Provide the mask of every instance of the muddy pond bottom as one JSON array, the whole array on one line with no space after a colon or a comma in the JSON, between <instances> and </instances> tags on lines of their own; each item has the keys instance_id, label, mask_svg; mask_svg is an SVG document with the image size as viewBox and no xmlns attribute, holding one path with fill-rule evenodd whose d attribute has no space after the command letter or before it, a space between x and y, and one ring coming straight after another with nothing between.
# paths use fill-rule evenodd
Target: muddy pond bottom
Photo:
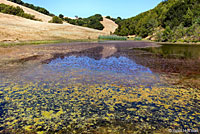
<instances>
[{"instance_id":1,"label":"muddy pond bottom","mask_svg":"<svg viewBox=\"0 0 200 134\"><path fill-rule=\"evenodd\" d=\"M200 106L199 101L200 95L197 89L192 89L179 88L162 83L158 74L153 73L150 69L141 65L137 64L132 60L127 57L120 56L107 58L98 60L84 56L72 56L56 59L47 64L40 65L36 67L28 68L21 71L1 76L0 87L0 132L7 132L20 133L24 132L31 133L128 133L161 132L168 132L169 129L191 129L197 132L200 125Z\"/></svg>"}]
</instances>

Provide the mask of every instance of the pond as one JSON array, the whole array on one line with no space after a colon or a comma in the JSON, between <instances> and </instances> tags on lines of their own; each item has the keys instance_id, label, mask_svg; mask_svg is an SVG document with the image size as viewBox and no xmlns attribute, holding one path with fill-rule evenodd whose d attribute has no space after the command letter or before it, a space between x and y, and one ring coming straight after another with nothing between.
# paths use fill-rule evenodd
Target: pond
<instances>
[{"instance_id":1,"label":"pond","mask_svg":"<svg viewBox=\"0 0 200 134\"><path fill-rule=\"evenodd\" d=\"M174 58L178 58L193 59L200 59L200 45L193 45L179 44L173 45L175 44L165 44L160 47L156 47L144 48L140 49L143 50L157 54L161 54L164 57L170 58L170 57Z\"/></svg>"},{"instance_id":2,"label":"pond","mask_svg":"<svg viewBox=\"0 0 200 134\"><path fill-rule=\"evenodd\" d=\"M166 48L166 46L155 48L145 48L137 50L133 50L128 47L115 45L116 51L110 55L106 54L102 55L103 51L109 47L109 50L114 47L105 46L100 43L100 46L104 48L102 51L95 52L99 47L83 52L75 52L67 54L64 56L53 59L43 64L22 69L20 71L4 73L0 74L1 79L0 82L0 120L1 124L0 129L1 132L26 133L131 133L136 132L140 133L149 132L149 133L158 132L168 133L169 130L182 129L190 129L197 133L200 125L200 93L198 88L190 88L173 85L163 80L161 75L149 66L147 66L141 62L141 57L145 63L146 56L144 56L146 51L153 53L166 54L180 55L185 54L185 48L179 51L177 47L170 46ZM196 47L194 53L184 55L188 58L197 58L198 52ZM188 53L192 52L192 49L186 48ZM135 55L140 55L139 58Z\"/></svg>"}]
</instances>

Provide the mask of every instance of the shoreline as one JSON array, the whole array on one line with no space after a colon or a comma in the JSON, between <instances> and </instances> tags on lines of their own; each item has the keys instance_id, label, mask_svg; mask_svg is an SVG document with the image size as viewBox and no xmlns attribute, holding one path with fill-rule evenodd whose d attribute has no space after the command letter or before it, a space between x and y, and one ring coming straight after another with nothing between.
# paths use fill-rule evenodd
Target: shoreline
<instances>
[{"instance_id":1,"label":"shoreline","mask_svg":"<svg viewBox=\"0 0 200 134\"><path fill-rule=\"evenodd\" d=\"M118 57L120 56L127 56L138 64L149 68L155 73L164 74L162 78L168 82L173 84L182 86L186 87L199 88L199 78L193 77L193 75L199 75L199 69L200 61L187 60L181 59L166 59L161 56L151 54L147 52L143 52L140 50L131 50L134 48L159 47L158 43L146 41L112 41L98 42L93 40L89 42L80 42L80 39L79 42L67 42L57 43L38 45L19 45L11 47L0 47L0 73L4 73L13 72L36 66L43 64L48 64L53 60L57 58L63 58L66 56L74 55L85 56L93 58L96 60L103 58L108 58L112 56ZM175 81L171 81L171 78L176 79ZM189 68L191 70L185 70Z\"/></svg>"},{"instance_id":2,"label":"shoreline","mask_svg":"<svg viewBox=\"0 0 200 134\"><path fill-rule=\"evenodd\" d=\"M59 40L37 40L23 41L11 42L13 41L9 42L0 42L0 48L3 47L1 48L8 47L23 46L38 45L46 45L51 44L62 43L66 43L81 42L86 42L84 43L91 42L96 42L99 40L95 39L73 39L75 40L71 39L61 39Z\"/></svg>"},{"instance_id":3,"label":"shoreline","mask_svg":"<svg viewBox=\"0 0 200 134\"><path fill-rule=\"evenodd\" d=\"M100 42L114 42L112 43L119 42L145 42L154 43L160 45L167 45L171 44L174 45L200 45L200 42L195 43L191 42L190 43L184 42L159 42L147 40L143 40L139 41L135 40L128 40L124 41L120 40L107 40L91 39L59 39L57 40L35 40L19 41L8 41L0 42L0 48L3 47L8 47L21 46L38 45L44 45L60 43L71 43L75 42L88 43L95 42L93 43Z\"/></svg>"},{"instance_id":4,"label":"shoreline","mask_svg":"<svg viewBox=\"0 0 200 134\"><path fill-rule=\"evenodd\" d=\"M10 45L5 45L4 47L0 47L0 71L4 68L8 69L9 67L14 68L20 65L24 66L26 63L35 64L39 64L45 61L50 61L50 60L60 56L62 57L70 53L75 52L81 52L83 51L100 47L104 48L102 52L103 53L104 51L104 55L109 55L110 51L113 50L117 49L119 47L137 47L135 48L142 47L149 47L157 45L155 43L145 42L124 41L124 42L121 41L117 43L118 42L97 42L97 40L75 40L71 41L67 40L68 41L60 41L59 43L55 42L49 42L49 44L45 44L44 42L38 42L42 44L41 45L37 45L33 44L34 42L31 44L27 45L27 43Z\"/></svg>"},{"instance_id":5,"label":"shoreline","mask_svg":"<svg viewBox=\"0 0 200 134\"><path fill-rule=\"evenodd\" d=\"M172 45L200 45L200 42L194 43L190 42L192 43L182 42L174 42L176 43L170 42L155 42L162 45L174 44Z\"/></svg>"}]
</instances>

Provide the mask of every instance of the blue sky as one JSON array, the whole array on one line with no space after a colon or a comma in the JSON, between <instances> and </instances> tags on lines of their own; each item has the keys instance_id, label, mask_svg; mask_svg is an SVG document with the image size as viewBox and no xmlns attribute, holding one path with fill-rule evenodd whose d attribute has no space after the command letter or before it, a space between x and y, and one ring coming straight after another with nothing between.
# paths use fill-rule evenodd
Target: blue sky
<instances>
[{"instance_id":1,"label":"blue sky","mask_svg":"<svg viewBox=\"0 0 200 134\"><path fill-rule=\"evenodd\" d=\"M163 0L22 0L25 2L33 4L37 6L40 6L45 8L56 15L58 15L61 13L66 16L70 17L74 17L76 15L80 17L87 17L98 13L99 14L103 14L101 15L106 16L108 15L113 17L117 17L119 16L123 18L127 18L132 17L140 13L148 10L153 8Z\"/></svg>"}]
</instances>

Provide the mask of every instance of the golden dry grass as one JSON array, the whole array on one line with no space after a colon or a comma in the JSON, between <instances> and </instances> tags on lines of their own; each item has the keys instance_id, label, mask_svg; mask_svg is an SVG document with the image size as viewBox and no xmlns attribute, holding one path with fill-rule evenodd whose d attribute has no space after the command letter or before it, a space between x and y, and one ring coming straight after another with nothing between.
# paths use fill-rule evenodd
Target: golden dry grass
<instances>
[{"instance_id":1,"label":"golden dry grass","mask_svg":"<svg viewBox=\"0 0 200 134\"><path fill-rule=\"evenodd\" d=\"M42 20L44 22L49 22L47 21L51 20L52 17L45 15L36 11L26 7L20 5L6 0L0 0L0 3L7 4L5 5L10 5L16 7L18 6L24 10L24 12L35 16L35 18Z\"/></svg>"},{"instance_id":2,"label":"golden dry grass","mask_svg":"<svg viewBox=\"0 0 200 134\"><path fill-rule=\"evenodd\" d=\"M113 21L104 17L103 16L103 21L101 21L101 23L104 27L103 31L107 33L108 34L110 34L111 31L113 34L118 27L118 25Z\"/></svg>"},{"instance_id":3,"label":"golden dry grass","mask_svg":"<svg viewBox=\"0 0 200 134\"><path fill-rule=\"evenodd\" d=\"M41 40L47 40L68 39L96 39L100 35L110 34L111 31L113 33L118 26L113 21L108 19L104 17L103 21L101 22L104 26L105 27L102 31L89 28L72 25L67 23L61 24L52 24L47 22L52 19L51 18L51 17L38 12L28 8L6 0L0 0L0 3L3 3L8 5L17 6L21 7L25 12L35 16L37 19L41 19L43 21L42 22L30 20L20 17L12 15L0 13L0 42L7 42L20 41Z\"/></svg>"},{"instance_id":4,"label":"golden dry grass","mask_svg":"<svg viewBox=\"0 0 200 134\"><path fill-rule=\"evenodd\" d=\"M86 39L90 38L92 39L96 38L100 35L105 34L105 33L101 31L83 27L71 25L71 24L64 23L66 24L55 24L44 22L35 21L16 16L5 14L0 13L0 41L14 41L21 40L19 41L34 40L46 40L65 39Z\"/></svg>"}]
</instances>

